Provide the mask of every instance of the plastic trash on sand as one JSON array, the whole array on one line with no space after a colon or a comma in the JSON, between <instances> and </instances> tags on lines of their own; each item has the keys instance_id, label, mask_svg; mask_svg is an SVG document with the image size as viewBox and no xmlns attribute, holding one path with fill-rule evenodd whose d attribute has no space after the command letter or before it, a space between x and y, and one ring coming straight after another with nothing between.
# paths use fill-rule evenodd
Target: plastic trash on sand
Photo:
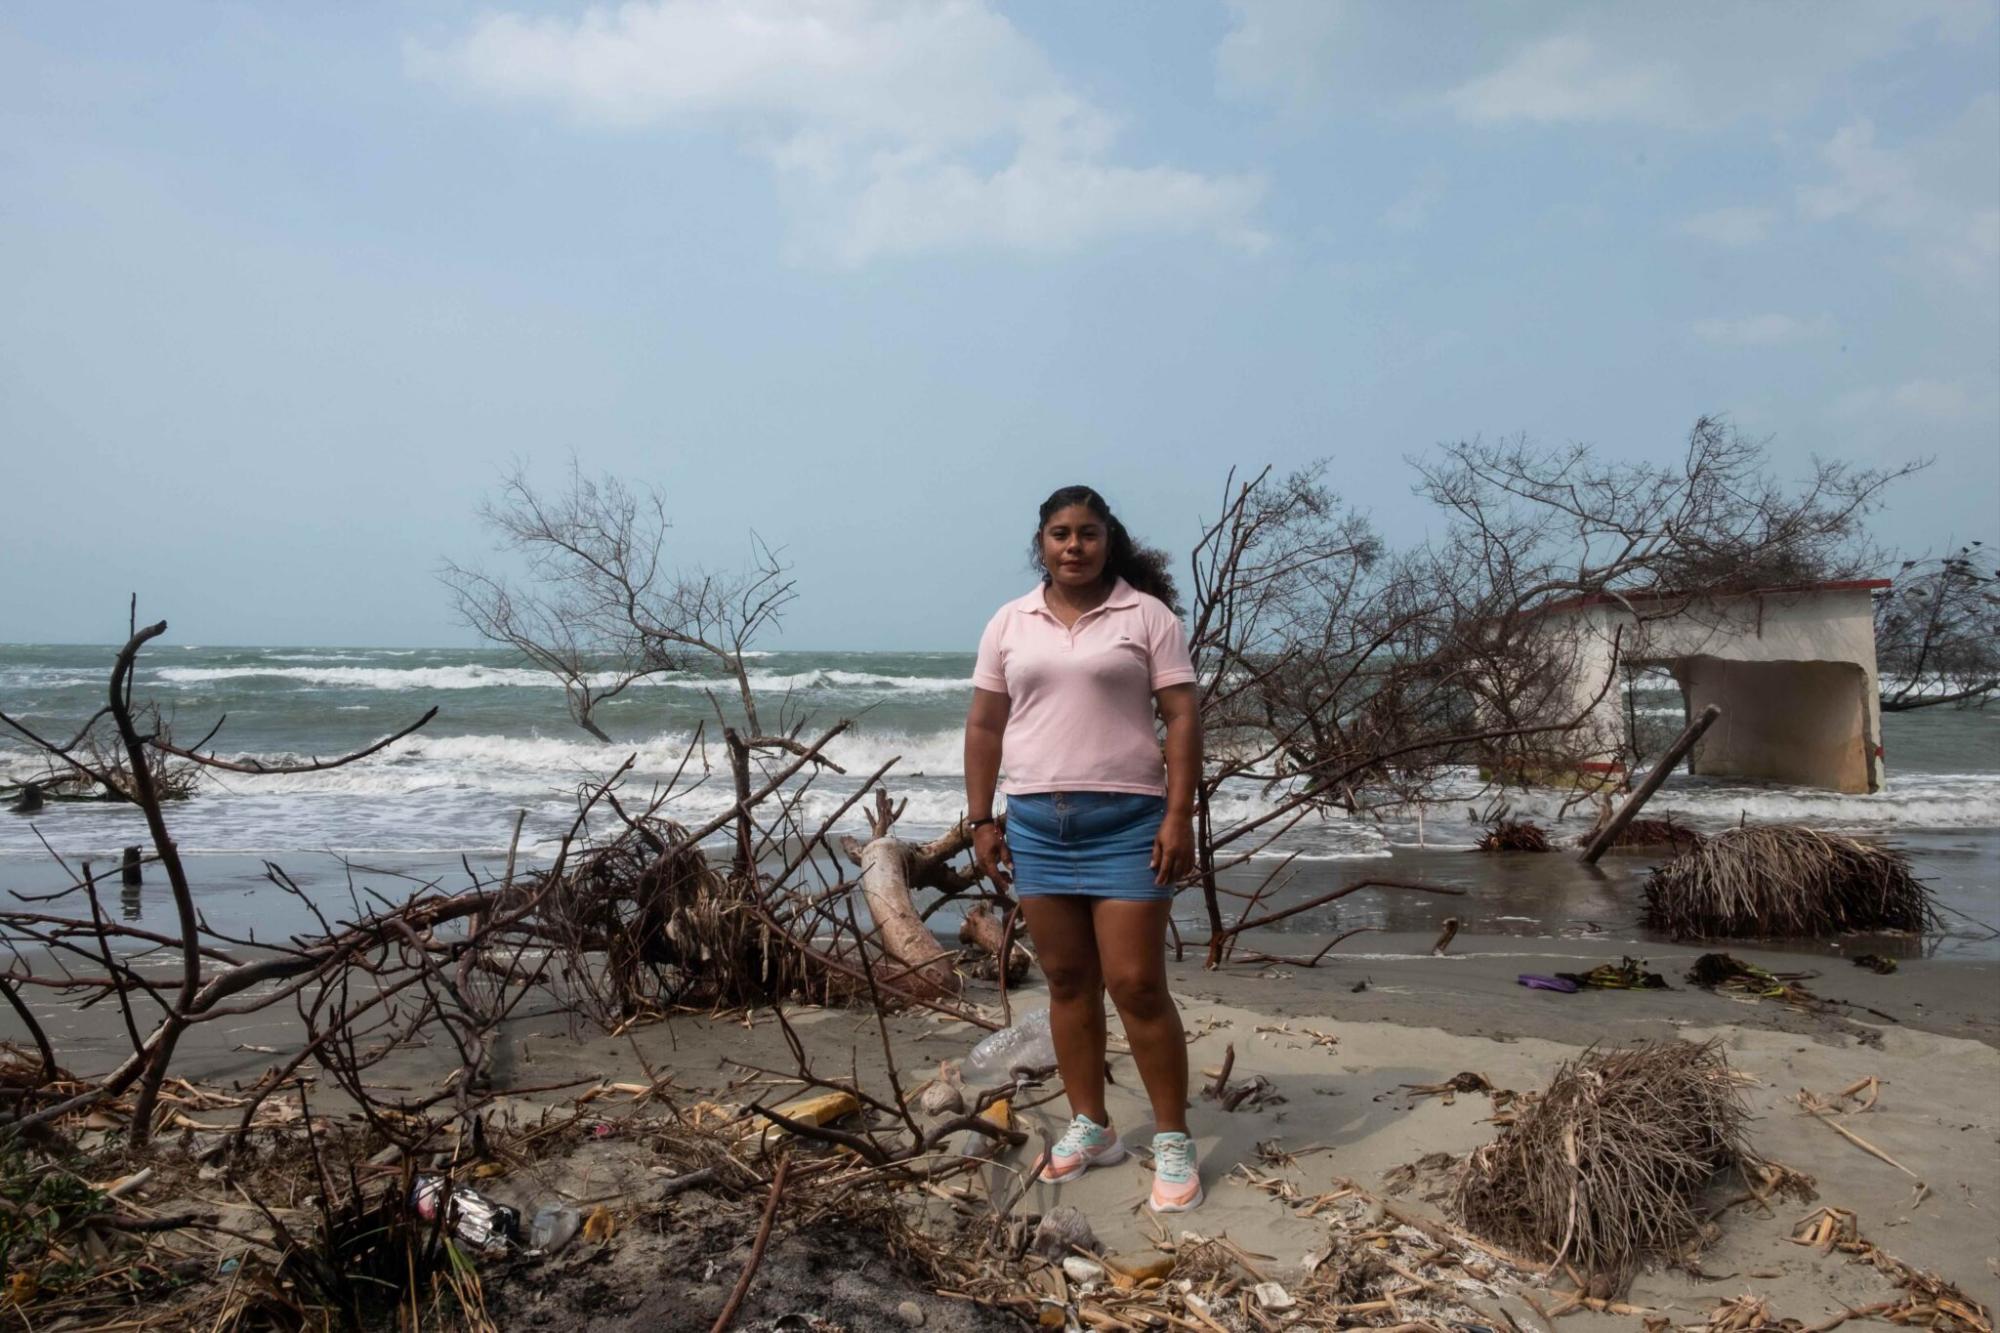
<instances>
[{"instance_id":1,"label":"plastic trash on sand","mask_svg":"<svg viewBox=\"0 0 2000 1333\"><path fill-rule=\"evenodd\" d=\"M789 1120L813 1126L822 1126L860 1111L860 1101L851 1093L836 1091L810 1095L772 1109ZM775 1122L762 1121L761 1129L754 1127L750 1130L767 1148L789 1133Z\"/></svg>"},{"instance_id":2,"label":"plastic trash on sand","mask_svg":"<svg viewBox=\"0 0 2000 1333\"><path fill-rule=\"evenodd\" d=\"M1575 982L1559 977L1530 974L1520 974L1517 979L1519 984L1525 987L1562 993L1576 993L1580 988Z\"/></svg>"},{"instance_id":3,"label":"plastic trash on sand","mask_svg":"<svg viewBox=\"0 0 2000 1333\"><path fill-rule=\"evenodd\" d=\"M435 1221L441 1204L445 1209L444 1224L463 1241L482 1250L504 1250L521 1239L521 1219L516 1209L495 1202L463 1185L452 1185L447 1196L447 1182L439 1176L421 1176L416 1180L412 1195L412 1203L418 1216L425 1221Z\"/></svg>"},{"instance_id":4,"label":"plastic trash on sand","mask_svg":"<svg viewBox=\"0 0 2000 1333\"><path fill-rule=\"evenodd\" d=\"M1056 1061L1048 1009L1040 1009L1027 1014L1012 1026L987 1037L977 1044L963 1062L961 1071L966 1081L973 1085L990 1085L1011 1079L1014 1070L1025 1068L1041 1069L1055 1065Z\"/></svg>"},{"instance_id":5,"label":"plastic trash on sand","mask_svg":"<svg viewBox=\"0 0 2000 1333\"><path fill-rule=\"evenodd\" d=\"M556 1203L544 1204L534 1213L528 1228L527 1240L529 1248L547 1253L556 1253L573 1240L582 1226L582 1215L574 1208Z\"/></svg>"}]
</instances>

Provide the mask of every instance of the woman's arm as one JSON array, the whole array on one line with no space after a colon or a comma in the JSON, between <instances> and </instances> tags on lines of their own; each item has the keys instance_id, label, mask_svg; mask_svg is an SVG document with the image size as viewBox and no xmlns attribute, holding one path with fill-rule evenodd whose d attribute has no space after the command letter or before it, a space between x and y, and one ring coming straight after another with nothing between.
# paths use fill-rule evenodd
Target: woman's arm
<instances>
[{"instance_id":1,"label":"woman's arm","mask_svg":"<svg viewBox=\"0 0 2000 1333\"><path fill-rule=\"evenodd\" d=\"M1166 723L1165 755L1167 771L1166 811L1150 862L1156 873L1156 885L1173 885L1191 870L1195 856L1192 824L1195 792L1202 768L1202 737L1195 685L1179 684L1164 687L1155 693L1158 710Z\"/></svg>"},{"instance_id":2,"label":"woman's arm","mask_svg":"<svg viewBox=\"0 0 2000 1333\"><path fill-rule=\"evenodd\" d=\"M991 818L1002 753L1002 742L1011 707L1008 694L975 687L965 729L964 763L968 819ZM997 825L987 822L974 831L973 842L977 867L1004 891L1011 886L1011 861Z\"/></svg>"}]
</instances>

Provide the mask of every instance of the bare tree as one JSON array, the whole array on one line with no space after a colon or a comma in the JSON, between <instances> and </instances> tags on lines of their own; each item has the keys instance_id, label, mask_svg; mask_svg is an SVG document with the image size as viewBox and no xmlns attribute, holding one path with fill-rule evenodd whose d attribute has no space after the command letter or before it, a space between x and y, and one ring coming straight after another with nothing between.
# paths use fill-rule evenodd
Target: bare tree
<instances>
[{"instance_id":1,"label":"bare tree","mask_svg":"<svg viewBox=\"0 0 2000 1333\"><path fill-rule=\"evenodd\" d=\"M1981 541L1973 541L1944 556L1926 556L1903 561L1892 587L1878 597L1874 611L1878 661L1886 678L1880 704L1885 711L1903 711L1946 704L1981 707L2000 690L2000 567Z\"/></svg>"},{"instance_id":2,"label":"bare tree","mask_svg":"<svg viewBox=\"0 0 2000 1333\"><path fill-rule=\"evenodd\" d=\"M1327 490L1323 464L1281 479L1265 471L1245 482L1230 477L1221 516L1206 527L1192 555L1194 610L1190 641L1204 721L1206 764L1196 791L1196 875L1208 914L1210 966L1232 956L1242 930L1302 911L1301 905L1259 917L1258 907L1284 880L1286 857L1247 892L1227 887L1222 878L1271 849L1287 832L1331 810L1364 815L1422 798L1445 767L1504 737L1560 732L1571 720L1515 719L1481 712L1478 677L1494 655L1491 634L1453 598L1465 599L1465 579L1441 580L1426 554L1391 555L1371 527ZM1222 898L1243 900L1234 925L1225 923ZM1263 797L1248 815L1232 796L1253 792Z\"/></svg>"},{"instance_id":3,"label":"bare tree","mask_svg":"<svg viewBox=\"0 0 2000 1333\"><path fill-rule=\"evenodd\" d=\"M440 575L452 591L460 618L485 638L513 648L563 683L571 717L599 740L610 740L595 717L597 708L647 678L709 666L731 677L750 735L765 739L744 656L758 635L777 622L794 596L794 582L775 551L753 535L754 555L747 568L730 572L668 567L665 549L670 523L660 491L635 492L618 478L589 479L573 461L564 488L552 494L536 488L519 465L504 478L499 497L479 510L501 549L516 553L525 562L525 583L450 562Z\"/></svg>"},{"instance_id":4,"label":"bare tree","mask_svg":"<svg viewBox=\"0 0 2000 1333\"><path fill-rule=\"evenodd\" d=\"M1420 493L1440 507L1445 526L1431 541L1398 554L1326 487L1324 465L1278 480L1268 470L1245 482L1231 477L1221 516L1206 527L1193 553L1193 634L1209 761L1197 790L1197 876L1209 914L1209 962L1219 962L1284 872L1284 860L1251 891L1236 894L1219 881L1304 821L1331 810L1370 815L1435 797L1440 779L1473 768L1497 782L1574 771L1589 713L1622 675L1617 644L1601 679L1580 682L1581 643L1550 631L1544 608L1572 596L1606 596L1643 618L1676 614L1714 593L1851 575L1869 561L1861 523L1888 483L1908 472L1818 463L1804 483L1789 486L1770 475L1765 448L1715 418L1699 419L1673 462L1606 462L1584 446L1547 450L1523 440L1455 444L1417 463ZM1256 814L1228 819L1226 793L1253 787L1266 797ZM1220 897L1247 899L1235 927L1224 926Z\"/></svg>"},{"instance_id":5,"label":"bare tree","mask_svg":"<svg viewBox=\"0 0 2000 1333\"><path fill-rule=\"evenodd\" d=\"M1433 459L1417 460L1421 493L1443 508L1455 523L1447 551L1471 558L1481 576L1527 606L1538 599L1604 592L1705 595L1859 576L1881 559L1866 541L1863 523L1889 484L1924 467L1918 462L1891 469L1861 469L1817 459L1804 481L1790 485L1772 473L1766 443L1745 437L1723 418L1706 415L1695 422L1678 457L1664 463L1602 460L1586 445L1544 448L1521 438L1490 444L1475 441L1447 446Z\"/></svg>"}]
</instances>

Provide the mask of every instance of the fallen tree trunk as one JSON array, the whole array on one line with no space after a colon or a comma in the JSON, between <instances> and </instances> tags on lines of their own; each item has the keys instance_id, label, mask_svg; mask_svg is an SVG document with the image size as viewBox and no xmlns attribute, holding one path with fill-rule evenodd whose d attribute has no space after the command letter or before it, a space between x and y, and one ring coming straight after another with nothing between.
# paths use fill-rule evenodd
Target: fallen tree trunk
<instances>
[{"instance_id":1,"label":"fallen tree trunk","mask_svg":"<svg viewBox=\"0 0 2000 1333\"><path fill-rule=\"evenodd\" d=\"M907 843L889 836L877 836L860 848L861 886L871 919L876 924L884 951L905 969L889 975L893 983L912 991L940 997L957 994L959 985L951 951L943 946L918 915L910 896L911 849Z\"/></svg>"},{"instance_id":2,"label":"fallen tree trunk","mask_svg":"<svg viewBox=\"0 0 2000 1333\"><path fill-rule=\"evenodd\" d=\"M891 830L904 809L904 803L892 804L886 792L876 789L874 808L867 813L872 838L864 844L849 836L840 840L848 856L861 868L861 889L885 952L902 968L889 976L901 988L933 998L957 995L960 980L952 965L952 952L941 944L914 907L910 894L913 888L932 888L953 896L978 884L978 877L950 865L951 858L970 847L971 837L962 820L942 836L922 844L913 844L891 836ZM997 955L999 947L997 932L992 951Z\"/></svg>"}]
</instances>

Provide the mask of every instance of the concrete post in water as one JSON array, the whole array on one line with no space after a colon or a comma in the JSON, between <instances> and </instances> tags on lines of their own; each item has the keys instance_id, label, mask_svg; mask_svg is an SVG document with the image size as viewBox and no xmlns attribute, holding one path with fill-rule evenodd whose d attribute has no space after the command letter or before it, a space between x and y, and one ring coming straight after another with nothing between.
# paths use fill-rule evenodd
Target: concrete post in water
<instances>
[{"instance_id":1,"label":"concrete post in water","mask_svg":"<svg viewBox=\"0 0 2000 1333\"><path fill-rule=\"evenodd\" d=\"M1720 707L1711 703L1684 730L1613 817L1592 839L1580 856L1581 863L1593 866L1664 781L1673 768L1720 715Z\"/></svg>"}]
</instances>

